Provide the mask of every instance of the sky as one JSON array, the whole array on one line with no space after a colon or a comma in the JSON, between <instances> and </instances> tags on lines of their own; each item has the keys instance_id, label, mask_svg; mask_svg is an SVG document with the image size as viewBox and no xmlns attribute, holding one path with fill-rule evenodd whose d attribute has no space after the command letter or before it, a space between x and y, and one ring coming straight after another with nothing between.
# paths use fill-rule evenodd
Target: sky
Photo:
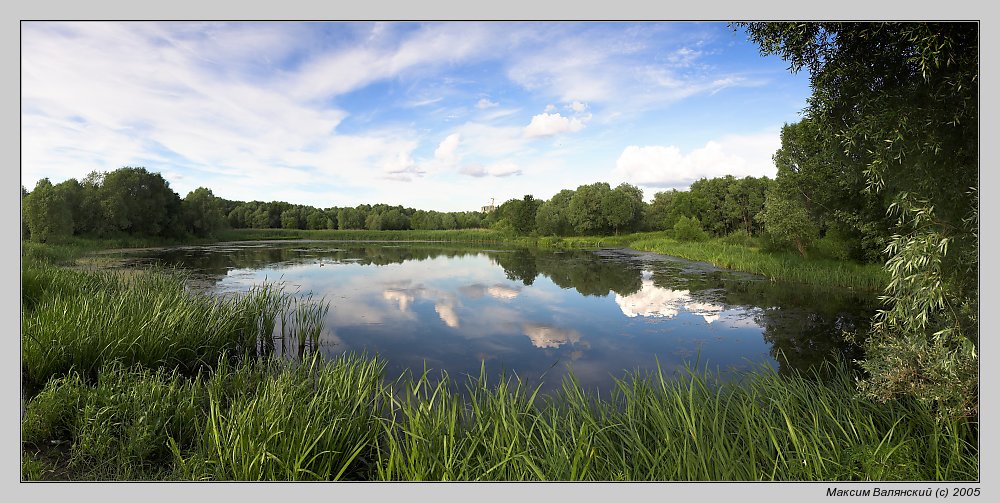
<instances>
[{"instance_id":1,"label":"sky","mask_svg":"<svg viewBox=\"0 0 1000 503\"><path fill-rule=\"evenodd\" d=\"M545 200L561 190L597 182L636 184L649 201L657 191L687 188L694 180L728 175L775 177L772 156L780 145L780 127L799 120L810 92L807 74L792 74L780 57L762 57L743 31L715 22L271 22L218 23L176 22L21 22L21 184L30 191L41 177L54 182L137 165L161 174L181 197L201 186L229 200L283 201L320 207L383 203L437 211L467 211L529 194Z\"/></svg>"}]
</instances>

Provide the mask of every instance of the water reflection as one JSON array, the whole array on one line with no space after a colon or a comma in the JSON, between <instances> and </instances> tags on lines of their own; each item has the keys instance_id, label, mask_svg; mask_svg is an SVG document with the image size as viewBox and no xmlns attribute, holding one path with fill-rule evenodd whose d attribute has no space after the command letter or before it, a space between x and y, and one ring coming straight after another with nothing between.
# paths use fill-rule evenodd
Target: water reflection
<instances>
[{"instance_id":1,"label":"water reflection","mask_svg":"<svg viewBox=\"0 0 1000 503\"><path fill-rule=\"evenodd\" d=\"M523 332L531 341L536 348L557 348L568 343L575 344L581 341L581 334L575 330L569 329L562 329L542 324L534 323L525 323L523 326Z\"/></svg>"},{"instance_id":2,"label":"water reflection","mask_svg":"<svg viewBox=\"0 0 1000 503\"><path fill-rule=\"evenodd\" d=\"M639 291L629 295L616 295L615 301L619 306L624 314L629 317L652 317L673 318L683 311L699 315L704 319L706 323L711 323L719 319L719 314L726 308L720 305L696 300L691 294L689 290L673 290L656 286L652 279L642 280L642 286Z\"/></svg>"},{"instance_id":3,"label":"water reflection","mask_svg":"<svg viewBox=\"0 0 1000 503\"><path fill-rule=\"evenodd\" d=\"M844 341L842 331L863 330L874 308L874 297L849 291L823 290L773 283L670 257L617 250L548 252L534 249L487 250L475 247L446 247L430 243L412 243L405 246L368 243L297 242L293 243L247 243L169 249L141 258L192 269L201 286L215 292L241 291L256 283L281 280L288 289L325 298L331 307L325 319L321 350L331 355L346 351L377 352L388 360L390 373L409 369L418 373L426 366L446 370L453 375L478 374L481 364L490 372L513 371L526 380L544 380L543 390L557 386L569 367L582 385L606 391L623 371L660 367L669 372L697 360L714 368L746 368L756 363L770 364L783 372L806 369L836 354L857 357L857 349Z\"/></svg>"}]
</instances>

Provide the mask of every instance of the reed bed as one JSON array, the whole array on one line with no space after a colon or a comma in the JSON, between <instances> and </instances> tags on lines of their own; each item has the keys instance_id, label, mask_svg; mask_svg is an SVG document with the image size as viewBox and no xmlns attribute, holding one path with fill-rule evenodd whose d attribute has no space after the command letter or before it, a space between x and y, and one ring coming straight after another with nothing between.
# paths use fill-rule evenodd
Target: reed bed
<instances>
[{"instance_id":1,"label":"reed bed","mask_svg":"<svg viewBox=\"0 0 1000 503\"><path fill-rule=\"evenodd\" d=\"M236 356L255 352L259 339L271 337L271 328L279 306L275 301L281 294L278 288L267 285L254 288L241 295L225 298L193 293L185 290L183 277L175 272L163 270L77 271L44 264L33 264L24 268L22 283L22 385L29 390L36 390L52 377L66 375L72 370L92 380L102 365L115 361L128 365L139 364L149 368L177 368L190 375L205 365L215 363L223 353Z\"/></svg>"},{"instance_id":2,"label":"reed bed","mask_svg":"<svg viewBox=\"0 0 1000 503\"><path fill-rule=\"evenodd\" d=\"M737 383L710 373L690 371L680 376L628 374L607 400L588 395L569 377L557 394L543 397L516 381L503 380L490 387L483 375L468 384L467 401L447 391L447 376L434 382L425 375L411 384L408 392L391 400L399 411L386 423L377 478L392 480L572 480L625 481L956 480L975 480L979 471L972 423L937 424L929 411L914 403L877 404L857 397L848 368L825 369L836 378L819 381L818 375L784 378L767 368L756 370Z\"/></svg>"},{"instance_id":3,"label":"reed bed","mask_svg":"<svg viewBox=\"0 0 1000 503\"><path fill-rule=\"evenodd\" d=\"M366 468L379 426L382 364L381 360L349 356L327 364L315 356L303 361L279 360L250 360L234 365L222 357L213 370L188 378L179 372L113 363L101 368L96 384L89 384L76 372L52 380L29 402L22 425L22 441L29 452L63 445L62 459L56 464L66 478L90 480L332 480L355 477ZM29 465L33 471L56 478L52 468L39 471L37 457Z\"/></svg>"},{"instance_id":4,"label":"reed bed","mask_svg":"<svg viewBox=\"0 0 1000 503\"><path fill-rule=\"evenodd\" d=\"M664 237L639 239L629 242L628 246L635 249L671 255L692 260L708 262L719 267L763 275L774 281L783 281L839 287L847 287L861 290L881 291L887 283L886 273L880 264L861 264L848 261L819 258L806 258L787 252L764 252L756 248L737 244L728 244L720 240L701 242L683 242Z\"/></svg>"},{"instance_id":5,"label":"reed bed","mask_svg":"<svg viewBox=\"0 0 1000 503\"><path fill-rule=\"evenodd\" d=\"M81 479L282 480L560 480L615 481L978 480L979 472L974 422L938 423L926 408L915 402L876 403L857 397L847 367L828 369L822 382L814 376L783 377L768 368L756 370L735 381L702 371L676 375L630 373L620 381L611 397L589 396L569 377L558 392L547 396L511 377L491 381L485 374L466 380L463 393L447 375L385 380L380 359L348 354L328 361L315 354L304 360L250 360L233 365L223 358L214 369L189 378L178 372L112 364L103 368L95 385L74 373L52 380L27 406L21 437L28 453L63 445L62 460L44 471L38 466L44 456L30 456L24 476Z\"/></svg>"}]
</instances>

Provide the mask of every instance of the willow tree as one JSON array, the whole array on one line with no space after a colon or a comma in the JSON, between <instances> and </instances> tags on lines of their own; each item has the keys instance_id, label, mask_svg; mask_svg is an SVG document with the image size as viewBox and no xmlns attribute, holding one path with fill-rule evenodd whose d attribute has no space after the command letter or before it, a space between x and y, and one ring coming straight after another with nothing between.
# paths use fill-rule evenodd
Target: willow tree
<instances>
[{"instance_id":1,"label":"willow tree","mask_svg":"<svg viewBox=\"0 0 1000 503\"><path fill-rule=\"evenodd\" d=\"M860 387L870 396L884 400L908 394L933 405L941 415L978 415L978 148L979 24L967 23L740 23L765 54L777 54L790 63L790 71L808 70L812 89L805 115L825 139L838 142L843 151L843 176L861 176L866 194L888 200L888 214L893 220L883 252L890 281L885 290L884 304L866 341L866 356L862 364L868 375Z\"/></svg>"}]
</instances>

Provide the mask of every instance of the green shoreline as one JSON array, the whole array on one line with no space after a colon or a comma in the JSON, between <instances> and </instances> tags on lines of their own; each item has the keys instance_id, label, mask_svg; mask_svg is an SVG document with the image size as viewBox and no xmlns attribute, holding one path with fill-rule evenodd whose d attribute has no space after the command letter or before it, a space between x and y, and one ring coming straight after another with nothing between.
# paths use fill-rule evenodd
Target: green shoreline
<instances>
[{"instance_id":1,"label":"green shoreline","mask_svg":"<svg viewBox=\"0 0 1000 503\"><path fill-rule=\"evenodd\" d=\"M844 363L829 366L823 374L782 376L767 368L748 372L738 383L698 370L678 375L632 375L621 381L611 397L589 396L569 378L557 393L545 396L515 380L482 375L468 382L464 395L445 375L387 380L379 356L349 354L324 361L308 357L299 362L257 356L272 332L258 320L272 319L276 310L298 308L282 301L281 292L262 288L222 303L184 289L176 274L160 270L116 271L58 266L88 251L120 245L121 241L88 241L56 247L27 244L22 265L22 386L27 385L21 429L23 480L711 480L978 480L977 423L962 420L936 421L930 408L911 399L881 403L857 396L852 370ZM581 238L545 245L591 245ZM306 341L306 326L290 340Z\"/></svg>"},{"instance_id":2,"label":"green shoreline","mask_svg":"<svg viewBox=\"0 0 1000 503\"><path fill-rule=\"evenodd\" d=\"M479 243L501 243L550 249L618 247L670 255L690 260L706 262L722 268L762 275L774 281L784 281L834 287L844 287L870 291L882 291L889 278L880 264L862 264L825 258L804 258L791 252L766 252L757 247L729 243L718 238L700 242L685 242L672 239L663 232L639 233L611 236L543 237L508 235L488 230L422 231L368 231L255 229L245 230L228 230L220 235L222 241L238 241L268 239L391 240L419 240Z\"/></svg>"},{"instance_id":3,"label":"green shoreline","mask_svg":"<svg viewBox=\"0 0 1000 503\"><path fill-rule=\"evenodd\" d=\"M769 252L755 246L727 242L723 237L699 242L676 241L663 232L637 233L614 236L541 237L512 235L490 230L389 231L338 230L232 229L220 233L216 238L201 238L185 240L173 240L123 237L98 239L74 237L56 245L42 245L22 241L22 256L69 262L101 250L186 245L200 245L231 241L314 239L353 241L421 241L476 244L502 244L550 249L590 249L616 247L670 255L690 260L706 262L718 267L765 276L770 280L808 284L824 287L840 287L875 292L881 292L889 279L881 264L864 264L821 257L804 258L791 252Z\"/></svg>"}]
</instances>

